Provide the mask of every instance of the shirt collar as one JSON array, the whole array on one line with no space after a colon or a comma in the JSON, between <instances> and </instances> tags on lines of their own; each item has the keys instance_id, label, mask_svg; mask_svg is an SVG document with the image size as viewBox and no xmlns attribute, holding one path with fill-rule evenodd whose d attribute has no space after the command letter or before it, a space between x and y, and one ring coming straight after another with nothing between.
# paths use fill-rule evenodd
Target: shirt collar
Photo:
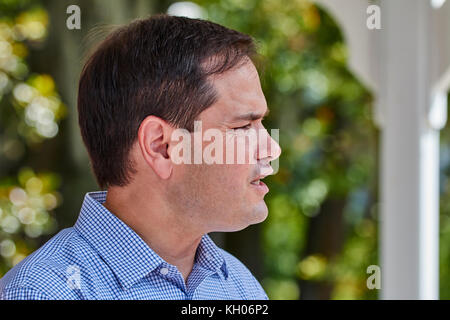
<instances>
[{"instance_id":1,"label":"shirt collar","mask_svg":"<svg viewBox=\"0 0 450 320\"><path fill-rule=\"evenodd\" d=\"M206 233L202 238L197 249L195 258L195 262L208 269L216 271L220 274L223 274L225 280L228 276L228 272L225 260L222 254L219 249L212 240Z\"/></svg>"},{"instance_id":2,"label":"shirt collar","mask_svg":"<svg viewBox=\"0 0 450 320\"><path fill-rule=\"evenodd\" d=\"M102 205L106 199L107 191L98 191L96 192L90 192L85 195L80 214L74 227L91 245L105 261L115 274L124 288L128 288L157 268L164 260L155 252L127 225ZM208 235L204 234L201 240L196 253L195 262L206 268L223 274L225 278L228 276L225 260L219 249Z\"/></svg>"}]
</instances>

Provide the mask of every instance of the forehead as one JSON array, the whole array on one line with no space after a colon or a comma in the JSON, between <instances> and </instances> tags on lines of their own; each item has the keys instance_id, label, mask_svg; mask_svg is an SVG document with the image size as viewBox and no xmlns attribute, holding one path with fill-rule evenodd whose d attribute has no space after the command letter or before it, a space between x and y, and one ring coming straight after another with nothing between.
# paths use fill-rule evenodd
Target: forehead
<instances>
[{"instance_id":1,"label":"forehead","mask_svg":"<svg viewBox=\"0 0 450 320\"><path fill-rule=\"evenodd\" d=\"M251 112L262 114L266 113L267 104L261 88L259 77L255 66L250 61L237 68L230 70L222 74L216 75L210 78L218 94L218 99L215 104L203 111L199 118L205 120L210 120L229 121L237 116Z\"/></svg>"}]
</instances>

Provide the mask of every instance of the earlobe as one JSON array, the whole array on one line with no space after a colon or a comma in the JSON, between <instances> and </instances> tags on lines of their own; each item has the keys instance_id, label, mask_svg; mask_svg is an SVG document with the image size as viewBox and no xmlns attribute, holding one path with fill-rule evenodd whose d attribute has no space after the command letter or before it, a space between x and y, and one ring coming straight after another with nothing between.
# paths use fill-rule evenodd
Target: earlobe
<instances>
[{"instance_id":1,"label":"earlobe","mask_svg":"<svg viewBox=\"0 0 450 320\"><path fill-rule=\"evenodd\" d=\"M155 116L147 116L142 122L139 128L138 135L139 144L142 155L147 165L151 167L158 176L163 179L168 179L172 172L172 163L167 151L169 140L170 142L167 128L168 124L163 120Z\"/></svg>"}]
</instances>

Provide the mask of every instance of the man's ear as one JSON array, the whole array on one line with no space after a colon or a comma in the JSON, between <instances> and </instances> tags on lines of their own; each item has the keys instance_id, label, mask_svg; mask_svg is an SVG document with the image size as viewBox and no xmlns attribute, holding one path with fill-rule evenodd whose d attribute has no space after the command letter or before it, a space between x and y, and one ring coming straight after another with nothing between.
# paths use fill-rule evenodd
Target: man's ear
<instances>
[{"instance_id":1,"label":"man's ear","mask_svg":"<svg viewBox=\"0 0 450 320\"><path fill-rule=\"evenodd\" d=\"M138 132L138 138L139 144L143 157L148 165L153 169L155 173L163 179L168 179L172 173L173 165L167 151L168 145L170 141L170 132L171 134L170 126L167 122L155 116L151 115L146 117L141 123Z\"/></svg>"}]
</instances>

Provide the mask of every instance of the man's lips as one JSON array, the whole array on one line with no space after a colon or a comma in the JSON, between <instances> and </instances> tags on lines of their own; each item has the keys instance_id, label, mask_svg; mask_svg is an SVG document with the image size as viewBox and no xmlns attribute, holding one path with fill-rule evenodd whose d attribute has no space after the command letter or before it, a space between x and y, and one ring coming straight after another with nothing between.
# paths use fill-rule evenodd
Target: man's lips
<instances>
[{"instance_id":1,"label":"man's lips","mask_svg":"<svg viewBox=\"0 0 450 320\"><path fill-rule=\"evenodd\" d=\"M261 174L254 178L250 183L258 192L264 195L265 194L269 191L269 189L265 183L261 181L264 178L269 175L273 173L273 169L269 166L270 167L265 167L260 170Z\"/></svg>"},{"instance_id":2,"label":"man's lips","mask_svg":"<svg viewBox=\"0 0 450 320\"><path fill-rule=\"evenodd\" d=\"M257 181L253 181L250 183L252 187L260 193L264 195L265 194L269 192L269 188L267 186L264 182L260 180L255 180Z\"/></svg>"}]
</instances>

